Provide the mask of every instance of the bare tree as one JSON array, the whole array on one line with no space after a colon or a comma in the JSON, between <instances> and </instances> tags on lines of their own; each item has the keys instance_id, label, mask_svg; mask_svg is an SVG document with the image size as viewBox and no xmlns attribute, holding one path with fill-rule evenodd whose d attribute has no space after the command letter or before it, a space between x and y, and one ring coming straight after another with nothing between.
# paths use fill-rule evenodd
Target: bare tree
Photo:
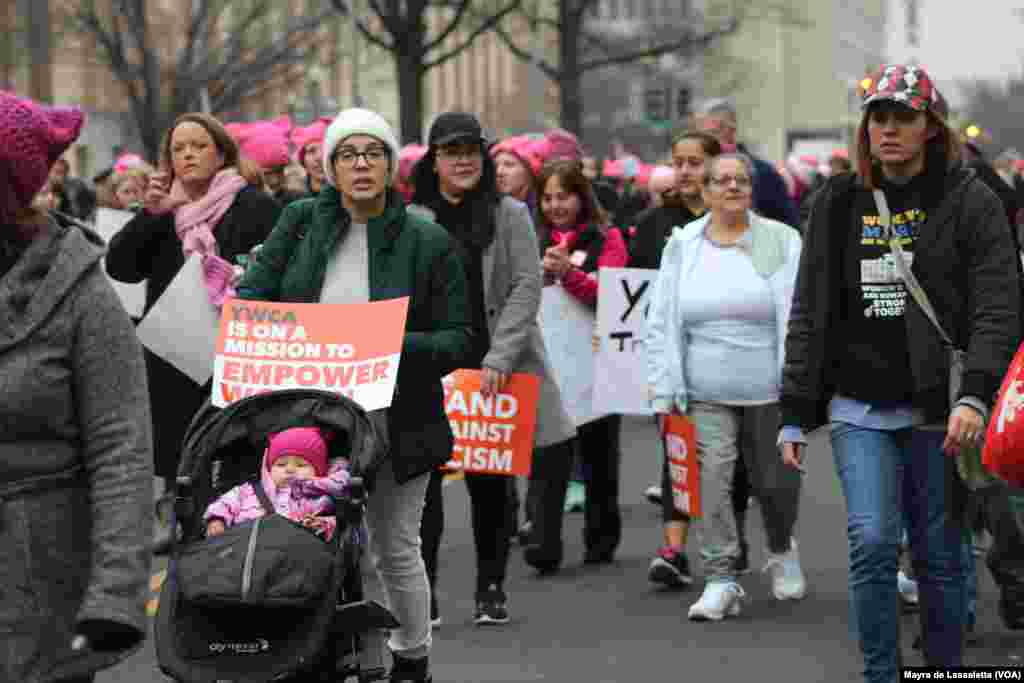
<instances>
[{"instance_id":1,"label":"bare tree","mask_svg":"<svg viewBox=\"0 0 1024 683\"><path fill-rule=\"evenodd\" d=\"M502 24L497 24L494 30L513 54L536 65L539 70L558 85L560 92L560 119L562 127L575 132L582 131L582 82L585 74L601 69L633 63L671 53L693 54L701 51L718 39L735 31L740 23L736 16L727 17L709 29L700 28L705 22L694 13L685 25L658 28L647 24L634 26L629 35L611 35L589 20L599 0L556 0L555 16L547 16L540 12L524 13L533 26L556 33L558 41L557 61L549 60L520 44Z\"/></svg>"},{"instance_id":2,"label":"bare tree","mask_svg":"<svg viewBox=\"0 0 1024 683\"><path fill-rule=\"evenodd\" d=\"M497 26L503 18L519 8L521 0L367 0L372 13L370 18L355 17L354 22L361 34L371 43L392 53L398 86L401 135L406 142L420 141L423 137L424 77L432 69L438 67L461 54L481 35ZM350 0L331 0L338 12L350 17ZM432 17L441 21L437 29L429 30Z\"/></svg>"},{"instance_id":3,"label":"bare tree","mask_svg":"<svg viewBox=\"0 0 1024 683\"><path fill-rule=\"evenodd\" d=\"M210 113L218 114L238 109L243 99L292 80L321 40L320 29L326 20L337 17L331 9L301 17L284 17L273 0L192 0L189 10L168 12L144 0L63 0L63 9L72 29L95 42L99 49L98 58L109 68L126 93L147 157L158 159L160 136L179 114L203 108L205 96ZM182 36L172 55L160 47L167 44L166 30Z\"/></svg>"},{"instance_id":4,"label":"bare tree","mask_svg":"<svg viewBox=\"0 0 1024 683\"><path fill-rule=\"evenodd\" d=\"M757 5L730 0L712 14L702 14L691 7L683 20L664 24L648 21L617 21L593 20L600 0L552 0L555 6L552 12L545 12L545 3L538 0L531 11L524 9L519 11L537 31L553 32L558 41L557 59L550 59L519 43L501 22L493 29L511 52L521 59L533 64L559 87L560 95L560 119L562 127L578 133L582 130L583 106L582 93L584 76L598 70L648 62L664 55L674 54L690 61L706 52L721 39L735 33L746 19L770 17L787 25L807 27L811 26L804 16L784 3L762 2Z\"/></svg>"}]
</instances>

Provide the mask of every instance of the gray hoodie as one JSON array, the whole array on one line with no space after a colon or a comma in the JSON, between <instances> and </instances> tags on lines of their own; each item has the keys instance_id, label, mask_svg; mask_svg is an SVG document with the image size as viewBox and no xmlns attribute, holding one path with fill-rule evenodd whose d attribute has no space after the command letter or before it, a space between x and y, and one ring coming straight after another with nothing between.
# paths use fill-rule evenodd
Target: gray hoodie
<instances>
[{"instance_id":1,"label":"gray hoodie","mask_svg":"<svg viewBox=\"0 0 1024 683\"><path fill-rule=\"evenodd\" d=\"M3 579L0 606L0 680L34 683L107 666L143 639L146 631L144 606L150 562L148 547L152 532L152 448L149 406L142 352L131 323L102 270L103 242L94 233L50 224L31 242L11 269L0 277L0 575ZM86 632L102 652L71 654L69 646L74 632Z\"/></svg>"}]
</instances>

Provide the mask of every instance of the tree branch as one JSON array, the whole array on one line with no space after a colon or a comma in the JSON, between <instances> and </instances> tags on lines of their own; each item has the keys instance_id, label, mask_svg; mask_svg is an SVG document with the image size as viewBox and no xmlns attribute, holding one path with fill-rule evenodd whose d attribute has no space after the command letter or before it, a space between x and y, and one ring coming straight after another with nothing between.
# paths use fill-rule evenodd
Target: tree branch
<instances>
[{"instance_id":1,"label":"tree branch","mask_svg":"<svg viewBox=\"0 0 1024 683\"><path fill-rule=\"evenodd\" d=\"M499 22L494 25L492 29L506 47L513 55L522 60L536 65L549 79L557 81L560 76L560 70L553 65L542 58L535 55L517 44Z\"/></svg>"},{"instance_id":2,"label":"tree branch","mask_svg":"<svg viewBox=\"0 0 1024 683\"><path fill-rule=\"evenodd\" d=\"M449 51L434 59L427 62L423 65L424 71L437 67L455 57L469 47L478 36L492 29L500 23L504 17L517 9L521 3L521 0L510 0L509 4L495 14L491 16L477 27L465 38L461 44L453 48Z\"/></svg>"},{"instance_id":3,"label":"tree branch","mask_svg":"<svg viewBox=\"0 0 1024 683\"><path fill-rule=\"evenodd\" d=\"M395 51L395 42L389 43L382 38L376 35L365 22L357 17L355 21L356 26L362 36L372 44L389 51ZM384 11L376 0L369 0L370 7L381 20L387 30L388 27L388 19L390 15ZM349 16L351 9L343 0L331 0L332 5L336 11L344 16ZM393 37L395 35L388 30Z\"/></svg>"},{"instance_id":4,"label":"tree branch","mask_svg":"<svg viewBox=\"0 0 1024 683\"><path fill-rule=\"evenodd\" d=\"M455 31L462 21L472 1L473 0L459 0L459 4L455 9L455 14L445 28L441 30L438 36L433 40L425 42L424 47L424 53L442 45L447 38Z\"/></svg>"},{"instance_id":5,"label":"tree branch","mask_svg":"<svg viewBox=\"0 0 1024 683\"><path fill-rule=\"evenodd\" d=\"M690 36L684 39L663 44L644 49L580 63L579 68L580 73L615 65L628 63L650 57L655 57L682 49L696 46L705 47L716 40L732 33L738 28L739 22L732 18L720 29L698 36Z\"/></svg>"}]
</instances>

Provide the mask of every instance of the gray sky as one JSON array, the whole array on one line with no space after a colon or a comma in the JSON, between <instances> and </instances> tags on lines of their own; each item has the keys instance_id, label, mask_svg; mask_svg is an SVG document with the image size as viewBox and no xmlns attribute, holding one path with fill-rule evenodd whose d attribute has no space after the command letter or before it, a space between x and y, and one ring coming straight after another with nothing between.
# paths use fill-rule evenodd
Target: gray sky
<instances>
[{"instance_id":1,"label":"gray sky","mask_svg":"<svg viewBox=\"0 0 1024 683\"><path fill-rule=\"evenodd\" d=\"M940 88L955 106L960 104L960 95L953 86L956 79L979 78L1003 80L1009 75L1019 75L1024 68L1024 19L1013 12L1024 7L1024 0L917 0L919 7L919 47L915 50L907 46L905 0L889 0L888 58L892 61L904 61L913 57L932 74Z\"/></svg>"}]
</instances>

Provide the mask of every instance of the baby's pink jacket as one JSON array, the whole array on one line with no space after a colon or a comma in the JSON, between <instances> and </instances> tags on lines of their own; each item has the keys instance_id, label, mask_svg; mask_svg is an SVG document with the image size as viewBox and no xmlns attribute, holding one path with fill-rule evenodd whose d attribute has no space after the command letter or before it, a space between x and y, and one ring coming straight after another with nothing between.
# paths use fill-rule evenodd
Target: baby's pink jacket
<instances>
[{"instance_id":1,"label":"baby's pink jacket","mask_svg":"<svg viewBox=\"0 0 1024 683\"><path fill-rule=\"evenodd\" d=\"M326 515L327 532L326 539L332 537L337 522L333 516L335 511L333 499L342 497L349 482L348 459L338 458L331 462L327 476L303 480L297 480L275 489L269 470L265 464L261 467L261 478L263 486L277 513L299 522L307 514ZM265 511L251 483L247 482L230 490L208 506L203 520L208 524L212 519L221 519L227 527L264 516Z\"/></svg>"}]
</instances>

